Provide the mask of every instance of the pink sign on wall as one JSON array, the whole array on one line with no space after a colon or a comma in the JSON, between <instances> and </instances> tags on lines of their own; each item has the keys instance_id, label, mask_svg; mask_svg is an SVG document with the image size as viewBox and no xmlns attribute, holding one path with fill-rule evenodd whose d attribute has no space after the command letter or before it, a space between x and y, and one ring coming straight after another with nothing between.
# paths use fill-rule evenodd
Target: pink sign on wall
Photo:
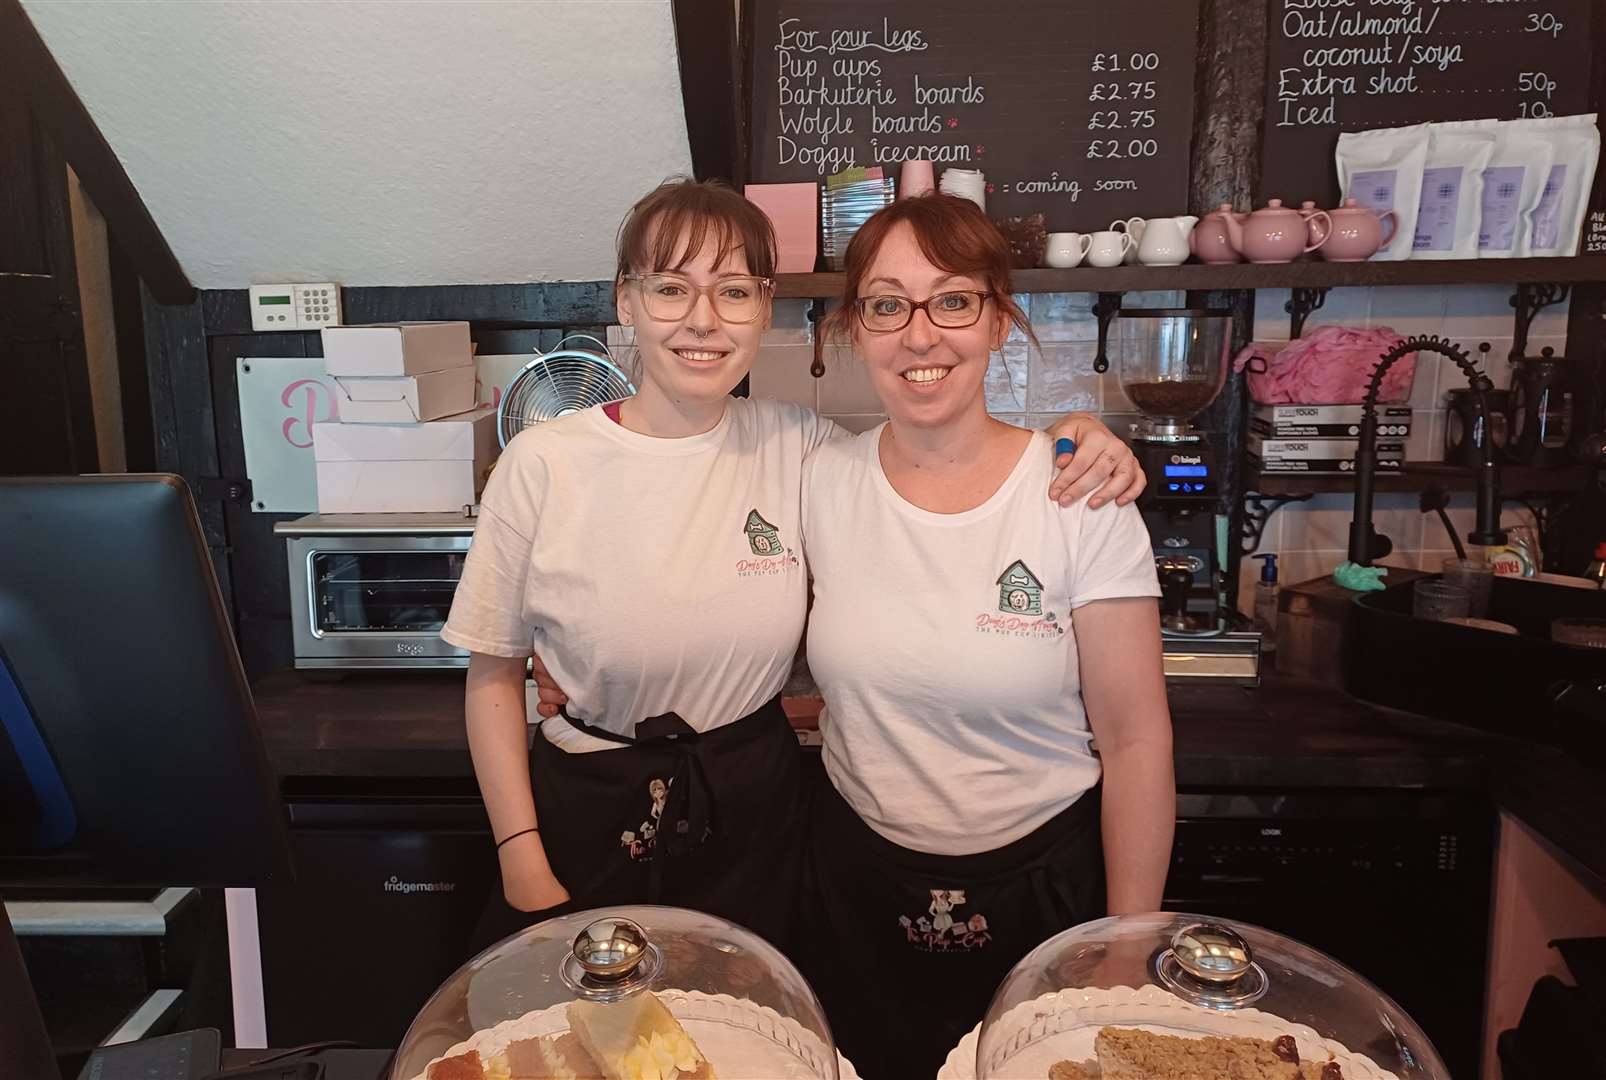
<instances>
[{"instance_id":1,"label":"pink sign on wall","mask_svg":"<svg viewBox=\"0 0 1606 1080\"><path fill-rule=\"evenodd\" d=\"M237 386L247 473L252 483L253 508L261 512L286 513L312 513L317 509L316 471L312 447L312 423L338 418L332 379L324 372L323 359L298 357L276 358L253 357L236 359Z\"/></svg>"},{"instance_id":2,"label":"pink sign on wall","mask_svg":"<svg viewBox=\"0 0 1606 1080\"><path fill-rule=\"evenodd\" d=\"M253 509L266 513L314 513L318 505L312 430L313 423L339 419L333 378L325 373L322 358L287 357L283 358L243 357L236 360L237 387L247 472L253 487ZM513 376L534 358L534 353L476 356L476 404L498 405L504 389Z\"/></svg>"}]
</instances>

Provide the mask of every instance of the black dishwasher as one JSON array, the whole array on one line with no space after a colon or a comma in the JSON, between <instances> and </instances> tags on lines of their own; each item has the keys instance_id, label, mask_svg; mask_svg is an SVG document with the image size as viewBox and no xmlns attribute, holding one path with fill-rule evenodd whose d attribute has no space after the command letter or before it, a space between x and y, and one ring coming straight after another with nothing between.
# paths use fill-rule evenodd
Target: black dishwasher
<instances>
[{"instance_id":1,"label":"black dishwasher","mask_svg":"<svg viewBox=\"0 0 1606 1080\"><path fill-rule=\"evenodd\" d=\"M1380 987L1423 1027L1455 1077L1478 1076L1491 895L1494 815L1487 800L1471 793L1306 790L1295 792L1187 792L1179 794L1177 831L1165 902L1167 909L1219 915L1276 930L1330 954Z\"/></svg>"},{"instance_id":2,"label":"black dishwasher","mask_svg":"<svg viewBox=\"0 0 1606 1080\"><path fill-rule=\"evenodd\" d=\"M289 1046L329 1039L349 1039L370 1047L394 1048L427 998L468 956L469 938L496 883L496 862L488 821L474 781L469 779L290 781L284 792L291 820L295 883L257 891L268 1039L271 1046Z\"/></svg>"}]
</instances>

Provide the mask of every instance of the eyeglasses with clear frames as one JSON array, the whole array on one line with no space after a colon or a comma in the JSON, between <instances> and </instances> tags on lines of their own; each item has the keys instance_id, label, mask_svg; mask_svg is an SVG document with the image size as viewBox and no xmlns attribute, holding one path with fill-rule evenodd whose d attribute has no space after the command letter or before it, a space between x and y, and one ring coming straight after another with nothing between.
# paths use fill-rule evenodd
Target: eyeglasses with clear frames
<instances>
[{"instance_id":1,"label":"eyeglasses with clear frames","mask_svg":"<svg viewBox=\"0 0 1606 1080\"><path fill-rule=\"evenodd\" d=\"M897 332L908 326L916 310L924 310L933 325L945 329L967 328L976 324L981 317L987 301L995 295L990 291L960 290L940 293L921 301L893 294L860 297L854 306L865 329L875 333Z\"/></svg>"},{"instance_id":2,"label":"eyeglasses with clear frames","mask_svg":"<svg viewBox=\"0 0 1606 1080\"><path fill-rule=\"evenodd\" d=\"M761 316L767 294L774 287L772 279L746 275L725 276L708 285L697 285L681 274L661 272L646 274L627 274L624 279L639 284L647 315L659 321L678 321L691 313L699 295L708 295L716 314L722 321L735 324L751 323Z\"/></svg>"}]
</instances>

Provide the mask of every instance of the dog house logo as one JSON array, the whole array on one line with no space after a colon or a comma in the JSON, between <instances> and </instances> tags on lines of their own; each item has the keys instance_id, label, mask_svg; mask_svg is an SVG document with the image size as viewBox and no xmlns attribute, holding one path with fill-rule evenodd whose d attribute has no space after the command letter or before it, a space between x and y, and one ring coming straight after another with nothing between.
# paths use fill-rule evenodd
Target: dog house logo
<instances>
[{"instance_id":1,"label":"dog house logo","mask_svg":"<svg viewBox=\"0 0 1606 1080\"><path fill-rule=\"evenodd\" d=\"M1005 569L996 582L1000 587L999 610L1006 613L1021 615L1042 615L1041 596L1043 584L1021 560L1017 559Z\"/></svg>"},{"instance_id":2,"label":"dog house logo","mask_svg":"<svg viewBox=\"0 0 1606 1080\"><path fill-rule=\"evenodd\" d=\"M751 510L746 520L744 531L754 556L773 556L782 554L784 549L775 526L764 519L756 508Z\"/></svg>"}]
</instances>

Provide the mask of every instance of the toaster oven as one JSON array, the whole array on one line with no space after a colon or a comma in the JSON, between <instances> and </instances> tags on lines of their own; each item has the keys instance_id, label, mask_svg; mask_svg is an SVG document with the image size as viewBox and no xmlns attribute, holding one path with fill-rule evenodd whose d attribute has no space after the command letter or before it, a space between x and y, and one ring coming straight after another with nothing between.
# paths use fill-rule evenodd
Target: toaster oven
<instances>
[{"instance_id":1,"label":"toaster oven","mask_svg":"<svg viewBox=\"0 0 1606 1080\"><path fill-rule=\"evenodd\" d=\"M274 525L274 533L286 539L293 630L295 667L309 669L431 669L467 667L468 653L440 639L472 537L475 519L458 513L440 514L384 514L312 515Z\"/></svg>"}]
</instances>

